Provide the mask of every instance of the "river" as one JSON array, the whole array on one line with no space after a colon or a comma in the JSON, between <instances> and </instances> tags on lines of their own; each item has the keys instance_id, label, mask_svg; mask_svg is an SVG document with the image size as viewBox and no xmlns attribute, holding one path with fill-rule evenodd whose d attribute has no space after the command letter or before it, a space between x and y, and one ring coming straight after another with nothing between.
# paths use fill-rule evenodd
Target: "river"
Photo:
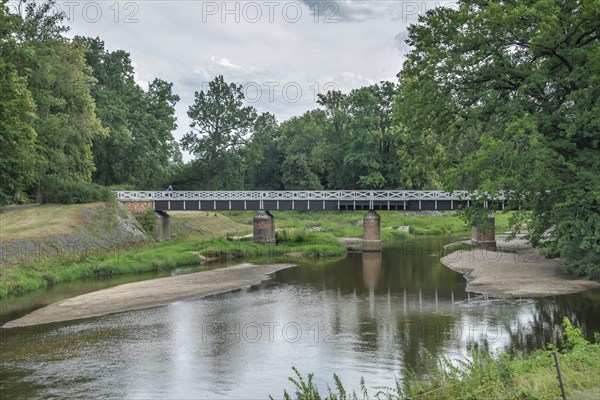
<instances>
[{"instance_id":1,"label":"river","mask_svg":"<svg viewBox=\"0 0 600 400\"><path fill-rule=\"evenodd\" d=\"M431 367L431 356L455 360L464 359L475 349L532 351L551 339L564 315L579 322L586 336L600 330L600 291L590 291L574 295L549 297L533 300L497 300L465 292L465 278L439 263L442 245L451 241L446 237L424 237L387 243L382 253L351 254L344 259L330 264L304 261L298 267L277 272L263 284L224 294L142 310L119 313L85 320L32 327L0 330L0 397L15 399L38 398L149 398L156 399L253 398L282 397L283 389L294 390L288 379L294 365L304 374L313 371L320 393L326 393L327 384L333 387L332 373L337 373L347 388L359 391L360 378L364 378L371 395L377 391L374 387L391 386L407 367L421 373ZM0 303L0 324L56 300L120 283L159 276L147 275L116 278L110 281L80 282L62 285L18 299L9 299ZM205 267L173 272L196 271ZM226 264L214 264L209 268L217 268Z\"/></svg>"}]
</instances>

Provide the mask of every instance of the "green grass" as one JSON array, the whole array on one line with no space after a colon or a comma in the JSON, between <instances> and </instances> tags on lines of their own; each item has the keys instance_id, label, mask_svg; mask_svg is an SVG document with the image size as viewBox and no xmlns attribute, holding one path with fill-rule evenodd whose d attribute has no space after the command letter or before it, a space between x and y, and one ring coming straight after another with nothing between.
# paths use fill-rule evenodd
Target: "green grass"
<instances>
[{"instance_id":1,"label":"green grass","mask_svg":"<svg viewBox=\"0 0 600 400\"><path fill-rule=\"evenodd\" d=\"M361 211L320 212L300 211L282 211L274 212L276 229L295 230L302 231L320 229L324 232L330 233L336 237L361 237L363 232L362 223L365 212ZM408 237L409 235L396 229L402 226L410 226L410 234L423 235L436 235L468 232L470 229L456 213L444 213L438 216L421 216L403 212L393 211L377 211L381 218L381 236L383 240ZM255 213L244 211L232 211L225 214L228 218L242 224L252 224L252 219ZM498 233L508 229L508 219L511 213L496 213L496 229Z\"/></svg>"},{"instance_id":2,"label":"green grass","mask_svg":"<svg viewBox=\"0 0 600 400\"><path fill-rule=\"evenodd\" d=\"M254 262L279 260L296 260L300 257L331 261L344 256L347 250L336 238L343 237L362 237L364 212L290 212L275 212L277 231L277 246L257 244L250 239L230 240L224 237L207 238L210 233L205 231L211 224L221 226L220 233L247 230L252 223L255 212L226 212L225 216L208 214L201 219L199 214L174 213L175 225L183 222L193 228L193 233L181 231L181 235L175 240L161 243L145 243L134 249L103 250L96 254L85 253L74 255L68 259L45 259L35 263L6 266L0 270L0 299L10 295L19 295L58 283L84 279L97 279L115 275L167 270L201 263L198 254L221 259L236 259L243 258ZM417 216L399 212L381 211L382 239L405 238L411 235L396 228L409 225L413 234L443 234L465 232L468 228L458 216L450 213L439 216ZM508 215L500 213L497 218L498 232L506 228ZM37 212L51 207L45 207L26 212Z\"/></svg>"},{"instance_id":3,"label":"green grass","mask_svg":"<svg viewBox=\"0 0 600 400\"><path fill-rule=\"evenodd\" d=\"M197 243L184 241L167 242L147 244L131 249L120 248L104 249L91 254L86 252L61 259L45 259L40 262L9 266L2 268L0 276L0 299L9 295L19 295L58 283L91 278L96 279L109 277L114 275L166 270L201 263L198 255L190 252L197 248Z\"/></svg>"},{"instance_id":4,"label":"green grass","mask_svg":"<svg viewBox=\"0 0 600 400\"><path fill-rule=\"evenodd\" d=\"M346 254L346 250L342 244L331 234L326 233L300 232L291 232L283 231L277 233L277 245L269 245L254 243L252 239L232 240L223 237L208 240L201 242L198 251L202 254L210 257L227 258L253 258L267 256L271 257L292 254L295 256L301 256L314 258L331 257L341 256Z\"/></svg>"},{"instance_id":5,"label":"green grass","mask_svg":"<svg viewBox=\"0 0 600 400\"><path fill-rule=\"evenodd\" d=\"M66 282L82 279L101 279L116 275L168 270L180 267L200 264L201 260L200 255L222 259L243 258L251 260L271 260L275 257L286 256L320 258L345 256L346 250L331 234L321 233L307 233L301 240L297 236L295 240L281 241L277 246L254 243L251 239L243 240L229 240L224 237L200 240L190 235L166 242L144 244L134 249L106 249L93 254L86 253L74 255L68 259L46 259L39 262L4 267L0 272L0 299L10 295L19 295L62 282Z\"/></svg>"},{"instance_id":6,"label":"green grass","mask_svg":"<svg viewBox=\"0 0 600 400\"><path fill-rule=\"evenodd\" d=\"M583 339L580 330L572 326L566 317L563 322L564 332L562 350L553 344L526 356L506 353L491 354L474 352L471 359L456 365L445 359L433 360L429 373L421 377L409 371L405 371L403 380L396 380L391 387L379 391L371 398L386 399L406 399L410 398L434 400L457 399L473 400L478 399L500 400L521 399L561 399L552 353L557 353L568 398L596 398L600 388L600 380L598 373L600 366L600 335L596 333L596 343L592 344ZM296 376L289 378L295 387L294 397L301 400L327 399L331 400L346 399L370 398L365 382L361 380L361 394L347 392L338 376L334 374L334 391L328 387L328 393L322 396L313 383L313 374L308 374L304 379L297 369L292 367ZM284 391L284 398L291 399L291 395Z\"/></svg>"}]
</instances>

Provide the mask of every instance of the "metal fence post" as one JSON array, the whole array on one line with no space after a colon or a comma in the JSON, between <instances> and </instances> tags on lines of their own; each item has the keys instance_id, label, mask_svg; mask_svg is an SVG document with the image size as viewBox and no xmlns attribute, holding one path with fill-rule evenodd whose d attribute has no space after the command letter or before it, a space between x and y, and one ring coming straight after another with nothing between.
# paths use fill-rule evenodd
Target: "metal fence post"
<instances>
[{"instance_id":1,"label":"metal fence post","mask_svg":"<svg viewBox=\"0 0 600 400\"><path fill-rule=\"evenodd\" d=\"M562 379L562 375L559 363L557 354L556 352L552 352L552 353L554 360L557 373L557 377L561 391L562 397L563 400L567 400L566 392L564 386L563 380Z\"/></svg>"}]
</instances>

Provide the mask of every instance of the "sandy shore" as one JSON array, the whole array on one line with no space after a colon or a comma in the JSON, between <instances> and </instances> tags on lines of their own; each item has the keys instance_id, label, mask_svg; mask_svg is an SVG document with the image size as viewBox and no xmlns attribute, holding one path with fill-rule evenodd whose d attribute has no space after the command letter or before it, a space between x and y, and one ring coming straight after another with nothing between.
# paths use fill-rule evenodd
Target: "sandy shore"
<instances>
[{"instance_id":1,"label":"sandy shore","mask_svg":"<svg viewBox=\"0 0 600 400\"><path fill-rule=\"evenodd\" d=\"M600 288L600 283L581 279L577 279L568 273L566 266L560 258L548 259L542 256L524 240L518 238L507 243L504 237L497 236L497 252L480 249L456 251L442 258L441 262L448 267L456 271L464 274L468 281L466 290L490 295L496 297L538 297L568 294L596 288Z\"/></svg>"},{"instance_id":2,"label":"sandy shore","mask_svg":"<svg viewBox=\"0 0 600 400\"><path fill-rule=\"evenodd\" d=\"M268 275L283 269L294 267L294 264L281 264L263 265L241 264L232 267L131 283L85 294L51 304L18 319L6 323L3 328L19 327L56 322L81 319L130 310L146 308L186 299L197 298L229 291L256 284L268 279Z\"/></svg>"}]
</instances>

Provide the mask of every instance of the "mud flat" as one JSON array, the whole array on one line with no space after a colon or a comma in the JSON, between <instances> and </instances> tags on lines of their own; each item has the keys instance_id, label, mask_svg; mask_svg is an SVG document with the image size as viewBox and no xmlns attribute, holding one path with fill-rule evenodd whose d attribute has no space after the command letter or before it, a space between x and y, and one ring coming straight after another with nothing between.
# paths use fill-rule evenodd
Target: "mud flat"
<instances>
[{"instance_id":1,"label":"mud flat","mask_svg":"<svg viewBox=\"0 0 600 400\"><path fill-rule=\"evenodd\" d=\"M166 304L180 300L204 297L210 295L226 292L253 285L269 279L269 275L277 271L296 266L292 264L277 264L263 265L242 264L220 269L136 282L122 285L78 296L51 304L15 320L6 323L3 328L19 327L87 318L125 311L146 308Z\"/></svg>"},{"instance_id":2,"label":"mud flat","mask_svg":"<svg viewBox=\"0 0 600 400\"><path fill-rule=\"evenodd\" d=\"M506 242L504 237L497 237L497 251L491 251L482 249L460 250L452 253L442 258L441 262L448 267L456 271L464 274L468 282L466 290L498 297L514 298L523 297L538 297L569 294L587 290L600 288L600 283L582 279L578 279L568 273L565 263L560 258L548 259L541 255L524 240L518 239Z\"/></svg>"}]
</instances>

